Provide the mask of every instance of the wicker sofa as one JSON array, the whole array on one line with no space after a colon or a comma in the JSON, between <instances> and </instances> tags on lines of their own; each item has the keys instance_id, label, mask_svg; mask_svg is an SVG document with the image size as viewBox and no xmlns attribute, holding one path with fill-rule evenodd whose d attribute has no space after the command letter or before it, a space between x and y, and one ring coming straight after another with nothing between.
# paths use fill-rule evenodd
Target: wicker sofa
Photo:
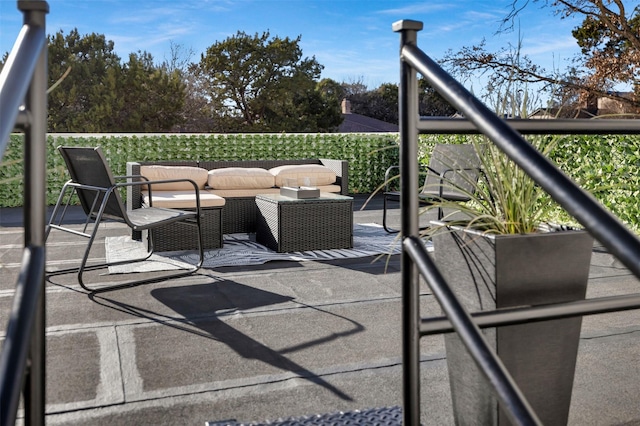
<instances>
[{"instance_id":1,"label":"wicker sofa","mask_svg":"<svg viewBox=\"0 0 640 426\"><path fill-rule=\"evenodd\" d=\"M222 247L222 234L255 232L257 223L257 208L255 202L255 195L259 194L279 192L279 187L275 183L272 187L219 189L210 187L207 183L201 191L201 203L203 198L203 194L209 197L219 197L223 199L221 203L206 207L201 207L203 214L203 236L205 248L211 248ZM141 175L146 166L189 167L195 167L205 169L208 173L214 170L219 171L235 169L263 169L263 171L292 166L300 166L311 165L322 166L331 171L335 176L335 182L330 185L317 185L324 191L339 193L343 195L348 195L348 162L344 160L320 159L298 159L296 160L253 160L231 161L149 161L127 162L127 175ZM155 242L163 245L160 250L174 250L187 249L184 241L177 245L170 242L165 246L166 239L181 238L180 231L172 230L167 230L168 234L158 237L154 235ZM127 206L131 209L142 208L144 201L144 195L137 186L127 188ZM153 189L153 203L157 205L156 197L163 192ZM187 208L183 204L179 208Z\"/></svg>"}]
</instances>

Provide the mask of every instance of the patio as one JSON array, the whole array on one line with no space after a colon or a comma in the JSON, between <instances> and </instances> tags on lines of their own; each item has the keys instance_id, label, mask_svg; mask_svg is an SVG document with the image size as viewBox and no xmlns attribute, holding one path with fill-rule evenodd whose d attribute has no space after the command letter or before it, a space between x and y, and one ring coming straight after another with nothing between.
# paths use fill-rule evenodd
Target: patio
<instances>
[{"instance_id":1,"label":"patio","mask_svg":"<svg viewBox=\"0 0 640 426\"><path fill-rule=\"evenodd\" d=\"M287 417L401 405L400 300L400 264L398 255L372 262L374 257L318 262L270 262L260 266L205 269L190 277L90 296L78 287L75 275L53 276L47 282L47 424L171 425L194 424L232 419L244 422L261 422ZM640 311L631 311L584 318L570 421L571 425L640 425ZM422 422L426 425L452 425L445 355L441 336L422 340ZM4 333L19 265L23 240L21 209L1 209L0 214L0 319ZM593 253L588 297L635 293L640 282L611 256L596 246ZM48 262L62 267L82 254L84 241L64 235L48 244ZM355 196L354 223L382 223L381 200L377 199L360 210L367 196ZM437 305L426 286L422 290L422 313L438 313ZM110 222L102 236L126 233L124 226ZM99 278L106 281L114 279L106 275Z\"/></svg>"}]
</instances>

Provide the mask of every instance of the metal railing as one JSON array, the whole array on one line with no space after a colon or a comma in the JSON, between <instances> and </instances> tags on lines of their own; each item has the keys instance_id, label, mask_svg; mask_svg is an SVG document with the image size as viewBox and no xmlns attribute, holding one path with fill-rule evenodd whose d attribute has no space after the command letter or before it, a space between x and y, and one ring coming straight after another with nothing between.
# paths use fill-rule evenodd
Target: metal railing
<instances>
[{"instance_id":1,"label":"metal railing","mask_svg":"<svg viewBox=\"0 0 640 426\"><path fill-rule=\"evenodd\" d=\"M46 1L23 0L17 2L17 6L24 16L23 26L0 75L0 157L4 154L11 132L17 127L24 131L24 249L20 273L17 282L12 310L0 356L0 425L15 424L21 392L23 396L25 416L24 423L28 425L44 425L45 413L45 272L46 174L47 77L47 42L45 17L50 9Z\"/></svg>"},{"instance_id":2,"label":"metal railing","mask_svg":"<svg viewBox=\"0 0 640 426\"><path fill-rule=\"evenodd\" d=\"M482 133L515 162L635 275L640 278L640 240L589 194L576 185L524 139L519 132L531 134L559 134L640 133L640 120L504 120L498 117L417 47L417 32L424 28L421 21L404 20L393 23L393 30L400 33L400 83L399 92L400 156L401 179L401 230L403 237L402 267L403 329L403 363L404 425L420 425L420 338L427 335L455 331L486 377L507 415L514 424L527 425L541 423L498 358L489 348L480 331L480 327L491 327L640 308L640 294L600 298L542 306L495 311L470 315L457 299L429 256L419 238L418 205L418 133ZM453 106L467 119L420 119L418 112L418 73ZM419 308L419 273L424 277L446 316L436 318L421 318Z\"/></svg>"}]
</instances>

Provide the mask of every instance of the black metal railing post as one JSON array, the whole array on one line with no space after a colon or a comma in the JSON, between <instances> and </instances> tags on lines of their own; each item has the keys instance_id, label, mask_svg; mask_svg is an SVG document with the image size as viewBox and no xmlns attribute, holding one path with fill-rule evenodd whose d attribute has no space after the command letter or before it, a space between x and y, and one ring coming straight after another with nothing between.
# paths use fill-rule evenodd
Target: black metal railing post
<instances>
[{"instance_id":1,"label":"black metal railing post","mask_svg":"<svg viewBox=\"0 0 640 426\"><path fill-rule=\"evenodd\" d=\"M418 232L417 198L412 195L418 193L417 123L419 118L417 75L416 70L405 62L400 54L400 64L399 123L401 143L400 142L401 236L414 235ZM403 308L402 312L403 376L403 397L404 401L403 420L406 425L420 425L420 357L419 316L419 277L416 265L403 250L401 261L402 277L402 292ZM401 34L400 51L407 45L417 45L417 32L424 28L421 22L406 20L393 24L393 30Z\"/></svg>"},{"instance_id":2,"label":"black metal railing post","mask_svg":"<svg viewBox=\"0 0 640 426\"><path fill-rule=\"evenodd\" d=\"M46 258L45 241L46 211L46 156L47 112L47 43L40 51L25 102L25 107L31 114L29 123L25 130L25 172L24 201L25 247L42 248L43 259L39 294L33 326L30 353L30 361L25 382L25 395L30 395L25 400L25 422L29 425L44 425L46 400L46 364L45 331L46 327L44 270ZM18 7L24 14L24 24L40 28L46 28L45 19L50 7L45 1L18 1Z\"/></svg>"},{"instance_id":3,"label":"black metal railing post","mask_svg":"<svg viewBox=\"0 0 640 426\"><path fill-rule=\"evenodd\" d=\"M45 18L50 8L45 0L18 0L17 5L24 17L22 29L0 75L0 157L4 154L11 133L16 126L24 130L24 200L23 204L24 236L24 249L21 269L16 286L13 306L0 358L0 424L5 425L15 424L21 391L24 398L24 425L45 425L46 370L45 365L45 280L46 170L47 82L47 43Z\"/></svg>"}]
</instances>

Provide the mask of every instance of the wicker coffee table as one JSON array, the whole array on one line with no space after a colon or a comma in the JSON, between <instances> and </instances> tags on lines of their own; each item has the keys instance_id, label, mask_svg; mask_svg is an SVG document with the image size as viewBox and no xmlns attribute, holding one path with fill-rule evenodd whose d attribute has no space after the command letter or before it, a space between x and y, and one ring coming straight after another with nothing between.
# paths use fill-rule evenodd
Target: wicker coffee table
<instances>
[{"instance_id":1,"label":"wicker coffee table","mask_svg":"<svg viewBox=\"0 0 640 426\"><path fill-rule=\"evenodd\" d=\"M278 194L265 194L256 196L256 204L258 211L256 238L258 242L277 252L288 252L348 248L353 248L353 198L330 193L321 193L319 198L305 199L298 199L286 197Z\"/></svg>"}]
</instances>

